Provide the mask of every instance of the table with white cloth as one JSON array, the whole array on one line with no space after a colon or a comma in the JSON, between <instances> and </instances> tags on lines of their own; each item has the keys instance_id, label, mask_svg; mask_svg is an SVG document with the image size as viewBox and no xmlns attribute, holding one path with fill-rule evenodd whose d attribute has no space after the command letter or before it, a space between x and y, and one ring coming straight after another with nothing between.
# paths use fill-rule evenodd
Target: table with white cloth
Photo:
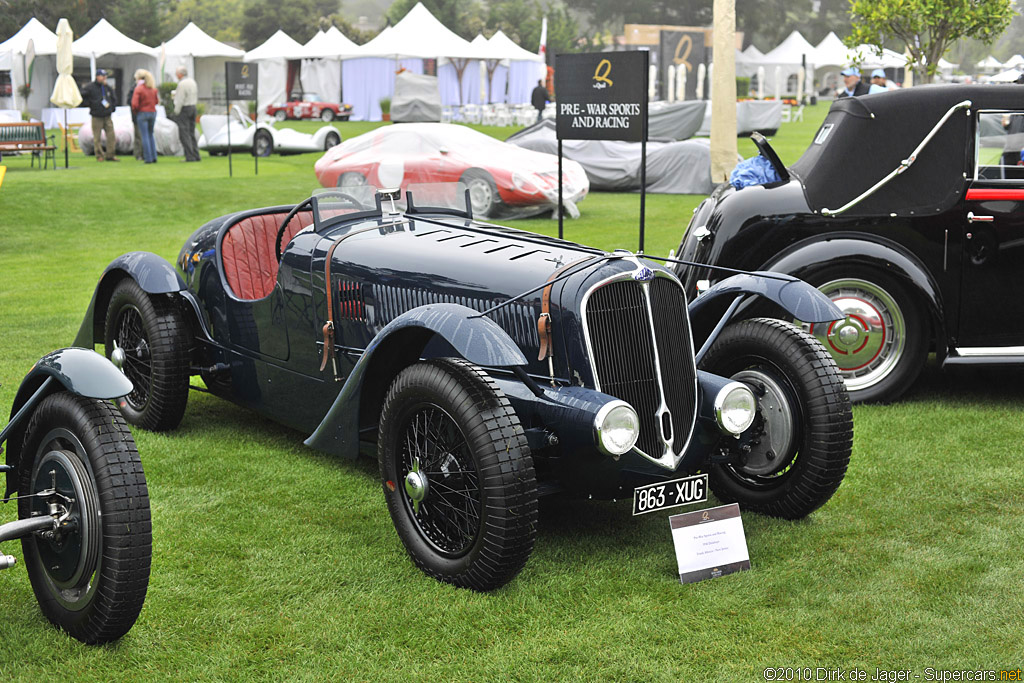
<instances>
[{"instance_id":1,"label":"table with white cloth","mask_svg":"<svg viewBox=\"0 0 1024 683\"><path fill-rule=\"evenodd\" d=\"M60 108L43 108L42 113L42 120L46 129L57 128L64 123L64 110ZM85 124L90 123L91 119L88 108L84 107L67 109L67 124ZM116 117L131 116L130 105L117 106L112 116ZM166 114L163 105L156 105L157 118L165 118Z\"/></svg>"}]
</instances>

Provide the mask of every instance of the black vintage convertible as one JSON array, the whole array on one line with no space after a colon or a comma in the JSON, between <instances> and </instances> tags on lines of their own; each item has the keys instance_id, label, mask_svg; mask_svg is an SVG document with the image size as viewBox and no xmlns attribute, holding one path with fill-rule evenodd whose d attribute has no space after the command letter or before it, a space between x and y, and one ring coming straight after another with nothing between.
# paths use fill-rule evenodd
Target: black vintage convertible
<instances>
[{"instance_id":1,"label":"black vintage convertible","mask_svg":"<svg viewBox=\"0 0 1024 683\"><path fill-rule=\"evenodd\" d=\"M100 280L76 342L89 347L99 343L136 386L120 405L127 421L152 430L173 429L184 415L191 374L201 376L210 391L309 435L307 446L353 458L364 448L379 459L381 487L398 534L415 563L429 575L456 585L485 591L503 585L522 569L534 545L539 496L561 492L610 499L630 496L636 486L704 470L717 497L769 515L800 519L828 501L845 475L853 437L850 403L834 363L817 340L790 324L774 320L721 321L695 354L689 320L708 304L763 295L801 319L823 322L841 317L837 308L814 288L792 277L768 273L744 274L725 280L688 307L678 278L651 260L623 251L608 253L551 238L473 220L467 194L453 186L410 188L406 195L364 186L322 191L295 205L244 211L214 219L189 236L174 266L151 253L131 252L110 263Z\"/></svg>"},{"instance_id":2,"label":"black vintage convertible","mask_svg":"<svg viewBox=\"0 0 1024 683\"><path fill-rule=\"evenodd\" d=\"M739 189L723 184L696 210L679 249L679 258L742 269L769 269L793 274L819 287L846 313L844 321L808 326L835 357L854 401L894 400L913 384L931 348L944 366L1024 364L1024 242L1021 238L1024 227L1024 87L1010 86L932 86L836 100L803 156L787 169L763 139L756 140L778 175L779 181ZM692 297L701 281L715 282L722 275L710 269L677 269ZM758 314L753 308L739 315Z\"/></svg>"}]
</instances>

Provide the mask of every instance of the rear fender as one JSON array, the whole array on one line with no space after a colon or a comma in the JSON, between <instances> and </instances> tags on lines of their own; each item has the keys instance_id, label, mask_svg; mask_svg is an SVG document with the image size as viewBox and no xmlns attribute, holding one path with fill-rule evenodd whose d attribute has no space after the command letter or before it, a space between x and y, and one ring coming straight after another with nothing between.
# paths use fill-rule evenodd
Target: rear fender
<instances>
[{"instance_id":1,"label":"rear fender","mask_svg":"<svg viewBox=\"0 0 1024 683\"><path fill-rule=\"evenodd\" d=\"M6 439L6 463L15 469L8 472L6 497L16 490L18 478L17 470L21 460L21 452L25 429L35 406L48 395L64 390L85 397L108 400L124 396L131 392L133 387L132 382L108 360L96 352L80 348L66 348L49 353L40 359L21 382L11 410L11 420L2 433L1 443Z\"/></svg>"},{"instance_id":2,"label":"rear fender","mask_svg":"<svg viewBox=\"0 0 1024 683\"><path fill-rule=\"evenodd\" d=\"M330 453L355 458L358 454L360 425L377 423L376 414L394 377L404 368L420 359L422 352L433 337L442 337L465 360L483 367L507 367L527 365L527 359L506 332L492 320L467 307L455 304L434 304L413 309L394 319L377 334L360 357L331 408L315 431L304 443L308 446Z\"/></svg>"},{"instance_id":3,"label":"rear fender","mask_svg":"<svg viewBox=\"0 0 1024 683\"><path fill-rule=\"evenodd\" d=\"M100 279L74 342L75 347L91 348L103 340L106 312L113 290L123 278L132 278L148 294L180 293L189 303L197 321L201 321L197 303L188 291L185 283L174 266L164 259L152 253L139 251L125 254L112 261L104 271Z\"/></svg>"}]
</instances>

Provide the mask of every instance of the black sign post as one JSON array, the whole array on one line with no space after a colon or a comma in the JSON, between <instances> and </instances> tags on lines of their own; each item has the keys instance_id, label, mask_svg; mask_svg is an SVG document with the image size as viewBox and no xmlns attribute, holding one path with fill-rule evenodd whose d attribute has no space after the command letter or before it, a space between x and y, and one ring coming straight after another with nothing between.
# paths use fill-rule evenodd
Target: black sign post
<instances>
[{"instance_id":1,"label":"black sign post","mask_svg":"<svg viewBox=\"0 0 1024 683\"><path fill-rule=\"evenodd\" d=\"M254 63L234 62L225 62L225 78L226 88L228 153L229 163L229 177L233 176L232 156L230 134L231 101L258 101L258 65ZM256 135L253 139L253 153L255 174L258 175L258 156L256 152Z\"/></svg>"},{"instance_id":2,"label":"black sign post","mask_svg":"<svg viewBox=\"0 0 1024 683\"><path fill-rule=\"evenodd\" d=\"M562 174L562 140L620 140L641 143L641 179L639 252L644 248L646 178L646 154L648 102L647 81L649 54L646 50L601 53L561 54L556 56L555 82L556 96L556 130L558 142L559 172L559 238L563 237Z\"/></svg>"}]
</instances>

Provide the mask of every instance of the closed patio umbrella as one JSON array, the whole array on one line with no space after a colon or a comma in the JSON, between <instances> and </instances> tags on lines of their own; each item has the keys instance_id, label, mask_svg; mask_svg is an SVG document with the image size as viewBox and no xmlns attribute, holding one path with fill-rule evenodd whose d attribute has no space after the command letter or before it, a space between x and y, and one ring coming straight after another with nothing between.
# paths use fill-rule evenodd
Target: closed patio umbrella
<instances>
[{"instance_id":1,"label":"closed patio umbrella","mask_svg":"<svg viewBox=\"0 0 1024 683\"><path fill-rule=\"evenodd\" d=\"M65 168L68 169L68 142L67 109L77 107L82 101L81 94L72 76L73 64L72 46L73 38L73 33L67 18L60 18L57 29L57 52L56 59L58 75L50 101L55 105L64 109L64 134Z\"/></svg>"}]
</instances>

